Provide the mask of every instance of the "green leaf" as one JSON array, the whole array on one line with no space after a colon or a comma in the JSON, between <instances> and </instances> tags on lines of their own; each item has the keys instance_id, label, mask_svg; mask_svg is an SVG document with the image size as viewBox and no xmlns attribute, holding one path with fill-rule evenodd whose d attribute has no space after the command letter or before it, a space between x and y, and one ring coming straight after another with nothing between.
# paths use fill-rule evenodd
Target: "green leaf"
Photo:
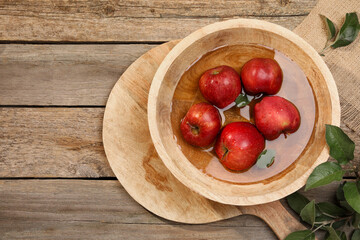
<instances>
[{"instance_id":1,"label":"green leaf","mask_svg":"<svg viewBox=\"0 0 360 240\"><path fill-rule=\"evenodd\" d=\"M331 227L325 227L325 228L328 233L326 240L341 240L344 238L342 237L340 236L343 235L342 233L335 231L335 229Z\"/></svg>"},{"instance_id":2,"label":"green leaf","mask_svg":"<svg viewBox=\"0 0 360 240\"><path fill-rule=\"evenodd\" d=\"M345 19L345 21L340 30L335 40L334 44L330 46L334 49L340 47L346 46L350 44L355 40L358 35L359 31L359 23L358 18L356 12L351 12L353 13L347 13Z\"/></svg>"},{"instance_id":3,"label":"green leaf","mask_svg":"<svg viewBox=\"0 0 360 240\"><path fill-rule=\"evenodd\" d=\"M359 230L360 226L360 214L358 213L356 213L353 215L352 224L354 228L358 228Z\"/></svg>"},{"instance_id":4,"label":"green leaf","mask_svg":"<svg viewBox=\"0 0 360 240\"><path fill-rule=\"evenodd\" d=\"M284 240L315 240L315 234L310 230L304 230L300 231L297 231L292 233L287 236Z\"/></svg>"},{"instance_id":5,"label":"green leaf","mask_svg":"<svg viewBox=\"0 0 360 240\"><path fill-rule=\"evenodd\" d=\"M347 238L345 232L341 231L336 231L337 235L339 236L341 240L347 240Z\"/></svg>"},{"instance_id":6,"label":"green leaf","mask_svg":"<svg viewBox=\"0 0 360 240\"><path fill-rule=\"evenodd\" d=\"M330 155L334 158L340 163L338 164L345 164L347 163L354 158L354 154L355 144L339 127L331 125L326 125L326 141L330 149Z\"/></svg>"},{"instance_id":7,"label":"green leaf","mask_svg":"<svg viewBox=\"0 0 360 240\"><path fill-rule=\"evenodd\" d=\"M315 218L315 222L317 222L317 225L321 225L320 222L327 222L333 220L334 220L334 218L323 214L321 214Z\"/></svg>"},{"instance_id":8,"label":"green leaf","mask_svg":"<svg viewBox=\"0 0 360 240\"><path fill-rule=\"evenodd\" d=\"M292 209L298 214L300 214L301 210L310 202L306 197L301 194L297 192L294 193L290 195L286 198L288 203L291 208Z\"/></svg>"},{"instance_id":9,"label":"green leaf","mask_svg":"<svg viewBox=\"0 0 360 240\"><path fill-rule=\"evenodd\" d=\"M247 95L245 94L241 94L236 98L235 102L237 107L241 108L249 104L251 102L248 99Z\"/></svg>"},{"instance_id":10,"label":"green leaf","mask_svg":"<svg viewBox=\"0 0 360 240\"><path fill-rule=\"evenodd\" d=\"M327 216L323 214L322 214L319 216L315 217L315 222L314 227L318 228L319 226L320 228L320 229L324 230L325 226L329 226L331 224L329 223L328 223L324 225L323 224L323 223L328 222L334 220L334 218ZM320 227L321 226L323 227Z\"/></svg>"},{"instance_id":11,"label":"green leaf","mask_svg":"<svg viewBox=\"0 0 360 240\"><path fill-rule=\"evenodd\" d=\"M349 204L356 212L360 213L360 196L359 189L356 182L346 182L343 188L344 194L346 200Z\"/></svg>"},{"instance_id":12,"label":"green leaf","mask_svg":"<svg viewBox=\"0 0 360 240\"><path fill-rule=\"evenodd\" d=\"M360 230L355 230L352 235L351 240L360 240Z\"/></svg>"},{"instance_id":13,"label":"green leaf","mask_svg":"<svg viewBox=\"0 0 360 240\"><path fill-rule=\"evenodd\" d=\"M336 34L336 28L333 22L325 16L323 15L321 15L323 19L324 19L328 34L328 40L330 40L334 38Z\"/></svg>"},{"instance_id":14,"label":"green leaf","mask_svg":"<svg viewBox=\"0 0 360 240\"><path fill-rule=\"evenodd\" d=\"M335 229L337 229L344 226L347 222L347 220L345 219L343 220L337 221L332 224L332 227Z\"/></svg>"},{"instance_id":15,"label":"green leaf","mask_svg":"<svg viewBox=\"0 0 360 240\"><path fill-rule=\"evenodd\" d=\"M338 181L342 180L342 178L345 172L341 167L339 164L332 162L325 162L316 167L309 177L306 184L305 190L307 190L321 186L328 184L334 181Z\"/></svg>"},{"instance_id":16,"label":"green leaf","mask_svg":"<svg viewBox=\"0 0 360 240\"><path fill-rule=\"evenodd\" d=\"M347 240L347 236L346 236L345 232L340 232L339 237L340 235L341 240Z\"/></svg>"},{"instance_id":17,"label":"green leaf","mask_svg":"<svg viewBox=\"0 0 360 240\"><path fill-rule=\"evenodd\" d=\"M326 230L326 227L330 226L334 228L335 229L339 229L339 228L344 226L347 222L347 219L333 221L337 218L335 218L322 214L321 215L315 218L315 222L314 227L318 228L319 226L321 230Z\"/></svg>"},{"instance_id":18,"label":"green leaf","mask_svg":"<svg viewBox=\"0 0 360 240\"><path fill-rule=\"evenodd\" d=\"M344 193L343 190L344 183L340 183L337 189L336 193L336 197L338 201L344 201L345 199Z\"/></svg>"},{"instance_id":19,"label":"green leaf","mask_svg":"<svg viewBox=\"0 0 360 240\"><path fill-rule=\"evenodd\" d=\"M313 200L310 202L301 210L300 215L303 221L304 221L312 225L313 227L315 220L315 201Z\"/></svg>"},{"instance_id":20,"label":"green leaf","mask_svg":"<svg viewBox=\"0 0 360 240\"><path fill-rule=\"evenodd\" d=\"M321 212L324 213L324 214L335 218L335 217L339 217L344 216L346 215L347 211L340 207L332 203L328 202L320 202L322 203L318 203L317 205Z\"/></svg>"},{"instance_id":21,"label":"green leaf","mask_svg":"<svg viewBox=\"0 0 360 240\"><path fill-rule=\"evenodd\" d=\"M321 226L324 222L328 222L334 220L334 217L331 217L322 213L320 210L320 209L316 203L315 205L315 222L314 226L317 227ZM328 225L330 224L326 224L324 226ZM323 229L323 227L320 228Z\"/></svg>"},{"instance_id":22,"label":"green leaf","mask_svg":"<svg viewBox=\"0 0 360 240\"><path fill-rule=\"evenodd\" d=\"M339 202L340 206L352 213L356 211L350 206L346 200L343 201L341 201Z\"/></svg>"},{"instance_id":23,"label":"green leaf","mask_svg":"<svg viewBox=\"0 0 360 240\"><path fill-rule=\"evenodd\" d=\"M276 152L276 151L272 149L267 149L269 150L264 150L259 156L256 163L256 166L260 168L266 168L270 167L273 163L275 158Z\"/></svg>"},{"instance_id":24,"label":"green leaf","mask_svg":"<svg viewBox=\"0 0 360 240\"><path fill-rule=\"evenodd\" d=\"M345 199L344 193L343 190L344 185L346 182L342 183L341 183L338 188L336 192L336 197L341 207L342 207L352 213L354 212L354 209L349 205Z\"/></svg>"},{"instance_id":25,"label":"green leaf","mask_svg":"<svg viewBox=\"0 0 360 240\"><path fill-rule=\"evenodd\" d=\"M322 213L316 203L315 205L315 216L317 217L324 216L324 214Z\"/></svg>"}]
</instances>

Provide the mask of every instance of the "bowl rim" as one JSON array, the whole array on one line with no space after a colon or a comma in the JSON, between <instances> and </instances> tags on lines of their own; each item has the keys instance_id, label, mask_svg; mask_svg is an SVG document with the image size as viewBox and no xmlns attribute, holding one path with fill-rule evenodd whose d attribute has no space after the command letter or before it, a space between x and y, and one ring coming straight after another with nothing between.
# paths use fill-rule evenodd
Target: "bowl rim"
<instances>
[{"instance_id":1,"label":"bowl rim","mask_svg":"<svg viewBox=\"0 0 360 240\"><path fill-rule=\"evenodd\" d=\"M177 44L168 54L160 65L154 77L150 88L148 100L148 122L151 137L156 150L165 165L176 178L186 186L203 196L209 199L226 204L239 205L250 205L261 204L274 201L282 198L296 191L305 185L307 179L315 167L328 160L329 153L326 145L319 155L319 156L309 169L301 176L285 187L273 192L251 196L219 196L210 192L202 185L193 181L183 174L176 170L177 166L170 161L165 161L170 158L161 140L158 127L157 114L157 96L166 73L169 69L176 58L194 42L209 34L228 29L237 28L256 28L254 29L269 31L289 40L303 50L316 64L328 86L331 100L331 125L340 126L340 105L338 91L333 77L329 69L323 60L314 48L302 38L293 32L283 27L276 24L261 20L239 18L211 24L197 30L186 37Z\"/></svg>"}]
</instances>

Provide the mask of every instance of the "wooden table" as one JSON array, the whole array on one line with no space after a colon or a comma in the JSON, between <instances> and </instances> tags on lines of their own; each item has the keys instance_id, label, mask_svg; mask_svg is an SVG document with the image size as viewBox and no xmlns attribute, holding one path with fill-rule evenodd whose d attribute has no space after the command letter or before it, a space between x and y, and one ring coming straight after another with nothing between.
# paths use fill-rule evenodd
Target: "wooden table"
<instances>
[{"instance_id":1,"label":"wooden table","mask_svg":"<svg viewBox=\"0 0 360 240\"><path fill-rule=\"evenodd\" d=\"M307 15L316 4L316 0L267 0L209 1L205 0L169 1L164 0L98 1L67 1L63 0L15 1L0 0L0 179L0 239L276 239L269 227L257 217L243 216L207 225L189 225L174 223L160 218L145 210L128 195L114 176L105 156L102 141L102 125L105 103L112 87L126 69L134 60L153 47L169 40L182 38L194 30L207 24L235 17L262 18L293 30ZM308 196L323 200L332 198L331 191L337 186L333 185L308 192ZM360 137L342 124L343 128L356 143L360 144ZM356 158L360 158L360 151L356 149Z\"/></svg>"}]
</instances>

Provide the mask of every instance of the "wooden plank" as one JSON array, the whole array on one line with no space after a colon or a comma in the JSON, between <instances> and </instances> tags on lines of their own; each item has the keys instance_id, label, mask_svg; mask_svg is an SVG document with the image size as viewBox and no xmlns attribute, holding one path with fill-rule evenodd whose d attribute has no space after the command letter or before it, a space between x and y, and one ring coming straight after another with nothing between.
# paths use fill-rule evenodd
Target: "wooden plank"
<instances>
[{"instance_id":1,"label":"wooden plank","mask_svg":"<svg viewBox=\"0 0 360 240\"><path fill-rule=\"evenodd\" d=\"M87 221L65 221L67 222L31 221L20 222L14 221L1 221L0 231L3 231L2 236L6 239L23 239L46 240L50 239L55 240L70 239L92 239L96 240L100 239L113 240L123 239L130 240L186 240L203 239L212 240L231 239L246 240L248 239L261 240L265 239L270 240L278 240L267 226L255 227L243 227L239 226L233 227L221 227L201 225L169 225L147 224L130 224L106 223ZM244 222L250 217L244 217ZM123 216L117 216L120 218Z\"/></svg>"},{"instance_id":2,"label":"wooden plank","mask_svg":"<svg viewBox=\"0 0 360 240\"><path fill-rule=\"evenodd\" d=\"M225 2L221 0L211 1L202 0L198 1L191 0L185 1L178 0L174 1L159 0L145 1L147 0L115 1L110 2L101 0L91 1L86 0L73 2L64 0L18 1L12 1L0 0L0 41L85 41L89 42L118 41L166 41L183 37L203 26L215 22L236 17L252 17L277 23L291 29L295 28L304 18L316 4L317 0L274 0L252 1L242 0Z\"/></svg>"},{"instance_id":3,"label":"wooden plank","mask_svg":"<svg viewBox=\"0 0 360 240\"><path fill-rule=\"evenodd\" d=\"M116 44L100 45L32 45L6 44L0 46L0 105L105 105L110 91L123 72L125 71L130 64L143 54L156 45L139 44L133 45L120 45Z\"/></svg>"},{"instance_id":4,"label":"wooden plank","mask_svg":"<svg viewBox=\"0 0 360 240\"><path fill-rule=\"evenodd\" d=\"M116 180L1 180L0 185L0 236L6 239L128 239L248 239L277 239L269 227L259 219L253 216L243 216L215 223L203 225L190 225L174 223L157 217L144 209L130 197Z\"/></svg>"},{"instance_id":5,"label":"wooden plank","mask_svg":"<svg viewBox=\"0 0 360 240\"><path fill-rule=\"evenodd\" d=\"M205 225L189 225L174 223L155 216L144 209L131 198L116 180L0 180L0 234L6 239L92 239L207 239L277 239L265 223L256 217L252 216L240 216L230 219ZM331 200L337 184L331 185L304 193L311 199L316 197L317 201Z\"/></svg>"},{"instance_id":6,"label":"wooden plank","mask_svg":"<svg viewBox=\"0 0 360 240\"><path fill-rule=\"evenodd\" d=\"M104 108L0 108L0 177L103 177L114 176L109 166L105 156L102 141L102 123Z\"/></svg>"},{"instance_id":7,"label":"wooden plank","mask_svg":"<svg viewBox=\"0 0 360 240\"><path fill-rule=\"evenodd\" d=\"M81 178L114 177L112 170L110 168L105 155L102 143L102 124L104 108L0 108L0 177L4 178L37 177L58 177ZM360 146L360 136L350 130L343 124L342 127L345 131L353 140L357 146ZM356 146L354 164L360 164L360 148Z\"/></svg>"}]
</instances>

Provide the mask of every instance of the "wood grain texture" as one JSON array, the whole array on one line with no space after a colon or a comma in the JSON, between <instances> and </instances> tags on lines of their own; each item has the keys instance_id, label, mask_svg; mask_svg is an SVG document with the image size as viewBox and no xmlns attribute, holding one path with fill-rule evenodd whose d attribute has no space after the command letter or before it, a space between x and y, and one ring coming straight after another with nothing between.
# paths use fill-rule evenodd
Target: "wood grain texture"
<instances>
[{"instance_id":1,"label":"wood grain texture","mask_svg":"<svg viewBox=\"0 0 360 240\"><path fill-rule=\"evenodd\" d=\"M121 186L117 180L99 180L95 181L89 180L15 180L7 181L1 180L0 185L0 228L1 238L8 239L126 239L212 239L276 239L271 230L259 219L253 216L245 216L205 225L194 225L178 224L159 218L147 211L134 201Z\"/></svg>"},{"instance_id":2,"label":"wood grain texture","mask_svg":"<svg viewBox=\"0 0 360 240\"><path fill-rule=\"evenodd\" d=\"M197 1L178 1L155 0L149 1L143 0L121 1L81 1L71 2L63 0L21 1L11 1L1 0L0 5L0 41L85 41L89 42L120 41L166 41L184 37L193 31L208 24L236 17L252 17L271 21L292 29L299 24L316 4L316 0L282 0L248 1L244 0L236 1L225 1L218 0L209 2L205 0Z\"/></svg>"},{"instance_id":3,"label":"wood grain texture","mask_svg":"<svg viewBox=\"0 0 360 240\"><path fill-rule=\"evenodd\" d=\"M43 177L67 177L71 178L114 177L105 155L102 144L102 123L104 112L104 108L0 108L0 178ZM354 164L360 164L360 137L355 133L342 124L341 127L350 137L356 143Z\"/></svg>"},{"instance_id":4,"label":"wood grain texture","mask_svg":"<svg viewBox=\"0 0 360 240\"><path fill-rule=\"evenodd\" d=\"M6 44L0 46L0 105L79 105L88 106L99 105L104 106L111 89L120 76L133 61L156 45L139 44L133 45L122 44L94 45L38 45Z\"/></svg>"},{"instance_id":5,"label":"wood grain texture","mask_svg":"<svg viewBox=\"0 0 360 240\"><path fill-rule=\"evenodd\" d=\"M91 177L114 176L109 166L104 153L101 136L102 122L104 110L101 108L0 108L0 177Z\"/></svg>"},{"instance_id":6,"label":"wood grain texture","mask_svg":"<svg viewBox=\"0 0 360 240\"><path fill-rule=\"evenodd\" d=\"M177 224L157 217L147 211L134 201L121 186L117 180L0 180L0 238L7 239L93 239L207 239L277 239L270 229L265 223L258 218L246 215L204 225L193 225ZM305 193L311 199L316 197L317 201L323 201L332 199L336 184L332 184L315 190L311 190Z\"/></svg>"},{"instance_id":7,"label":"wood grain texture","mask_svg":"<svg viewBox=\"0 0 360 240\"><path fill-rule=\"evenodd\" d=\"M306 228L284 208L280 201L273 202L264 204L245 207L239 207L243 212L243 213L257 216L264 220L271 228L279 239L284 239L291 233L295 231L305 230Z\"/></svg>"},{"instance_id":8,"label":"wood grain texture","mask_svg":"<svg viewBox=\"0 0 360 240\"><path fill-rule=\"evenodd\" d=\"M177 41L172 41L154 48L136 60L124 73L111 91L106 107L103 124L103 142L107 158L114 173L129 194L141 205L153 213L166 219L184 223L208 223L240 215L241 211L234 206L220 204L209 200L192 191L181 183L171 174L157 154L151 139L147 122L147 110L148 92L154 75L158 67L170 50L176 45Z\"/></svg>"}]
</instances>

